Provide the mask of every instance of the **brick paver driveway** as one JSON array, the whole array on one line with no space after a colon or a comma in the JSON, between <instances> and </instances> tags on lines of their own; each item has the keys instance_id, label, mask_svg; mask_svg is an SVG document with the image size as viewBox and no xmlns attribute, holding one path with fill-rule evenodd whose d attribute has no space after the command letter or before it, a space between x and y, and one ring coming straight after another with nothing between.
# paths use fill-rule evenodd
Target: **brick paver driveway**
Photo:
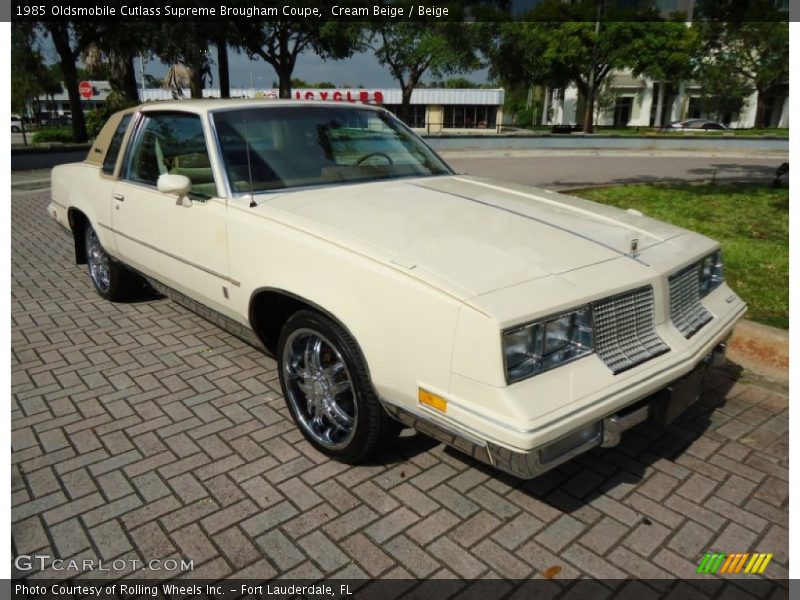
<instances>
[{"instance_id":1,"label":"brick paver driveway","mask_svg":"<svg viewBox=\"0 0 800 600\"><path fill-rule=\"evenodd\" d=\"M734 367L716 373L693 418L661 431L645 426L629 434L618 448L594 451L537 480L524 482L505 476L409 431L392 451L367 466L352 467L329 461L305 443L284 408L274 362L171 301L152 297L130 304L113 304L96 297L84 268L73 265L71 241L45 214L46 192L12 193L12 528L14 556L31 554L95 560L180 558L194 560L193 577L436 577L571 578L706 578L683 583L711 591L722 579L694 573L705 551L775 553L764 577L788 578L788 396L751 383L734 382ZM38 575L69 576L46 569ZM761 582L764 592L776 584Z\"/></svg>"}]
</instances>

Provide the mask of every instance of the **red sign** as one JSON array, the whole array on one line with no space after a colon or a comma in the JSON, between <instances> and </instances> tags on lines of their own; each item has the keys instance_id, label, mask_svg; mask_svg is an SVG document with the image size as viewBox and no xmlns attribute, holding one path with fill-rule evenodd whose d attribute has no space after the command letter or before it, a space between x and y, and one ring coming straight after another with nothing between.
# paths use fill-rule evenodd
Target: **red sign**
<instances>
[{"instance_id":1,"label":"red sign","mask_svg":"<svg viewBox=\"0 0 800 600\"><path fill-rule=\"evenodd\" d=\"M92 86L90 82L86 81L82 81L79 85L79 92L82 97L86 99L90 99L94 94Z\"/></svg>"},{"instance_id":2,"label":"red sign","mask_svg":"<svg viewBox=\"0 0 800 600\"><path fill-rule=\"evenodd\" d=\"M377 90L373 91L348 89L349 90L308 90L304 91L298 90L294 92L295 99L316 100L327 100L351 102L359 102L366 103L373 102L377 104L382 104L384 99L383 93Z\"/></svg>"}]
</instances>

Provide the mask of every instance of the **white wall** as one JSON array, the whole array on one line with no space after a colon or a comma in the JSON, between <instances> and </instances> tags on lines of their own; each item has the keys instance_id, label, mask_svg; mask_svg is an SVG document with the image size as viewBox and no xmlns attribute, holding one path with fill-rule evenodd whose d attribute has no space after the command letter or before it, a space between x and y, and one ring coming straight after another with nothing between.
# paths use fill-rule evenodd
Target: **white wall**
<instances>
[{"instance_id":1,"label":"white wall","mask_svg":"<svg viewBox=\"0 0 800 600\"><path fill-rule=\"evenodd\" d=\"M641 88L634 98L630 120L627 126L649 126L649 122L652 105L654 100L653 95L653 82L647 79L645 88Z\"/></svg>"},{"instance_id":2,"label":"white wall","mask_svg":"<svg viewBox=\"0 0 800 600\"><path fill-rule=\"evenodd\" d=\"M736 121L731 121L731 126L737 128L748 128L753 127L755 122L758 95L756 91L747 98L743 107L737 116Z\"/></svg>"},{"instance_id":3,"label":"white wall","mask_svg":"<svg viewBox=\"0 0 800 600\"><path fill-rule=\"evenodd\" d=\"M777 126L783 128L789 128L789 95L787 94L782 105L781 111L781 115Z\"/></svg>"},{"instance_id":4,"label":"white wall","mask_svg":"<svg viewBox=\"0 0 800 600\"><path fill-rule=\"evenodd\" d=\"M562 104L562 120L555 123L576 125L583 117L576 114L578 98L578 90L576 86L572 85L564 90L564 96Z\"/></svg>"}]
</instances>

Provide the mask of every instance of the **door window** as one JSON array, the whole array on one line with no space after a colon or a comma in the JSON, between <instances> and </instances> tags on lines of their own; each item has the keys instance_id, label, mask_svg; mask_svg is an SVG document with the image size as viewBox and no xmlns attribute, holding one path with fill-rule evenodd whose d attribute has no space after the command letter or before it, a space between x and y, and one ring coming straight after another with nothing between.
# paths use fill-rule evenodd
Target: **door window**
<instances>
[{"instance_id":1,"label":"door window","mask_svg":"<svg viewBox=\"0 0 800 600\"><path fill-rule=\"evenodd\" d=\"M216 194L216 188L201 121L199 116L186 113L153 113L145 116L145 120L128 165L127 179L131 181L155 186L161 174L177 174L187 176L192 182L190 194L198 198L209 198Z\"/></svg>"}]
</instances>

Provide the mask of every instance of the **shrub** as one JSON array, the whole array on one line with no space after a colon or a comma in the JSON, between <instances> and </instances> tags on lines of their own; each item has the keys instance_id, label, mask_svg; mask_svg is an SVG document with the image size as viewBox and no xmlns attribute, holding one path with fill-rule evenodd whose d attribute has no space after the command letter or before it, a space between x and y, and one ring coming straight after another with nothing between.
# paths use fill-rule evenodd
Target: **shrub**
<instances>
[{"instance_id":1,"label":"shrub","mask_svg":"<svg viewBox=\"0 0 800 600\"><path fill-rule=\"evenodd\" d=\"M58 142L65 143L69 143L73 141L73 131L71 126L58 126L56 127L44 127L34 132L32 137L33 143Z\"/></svg>"}]
</instances>

